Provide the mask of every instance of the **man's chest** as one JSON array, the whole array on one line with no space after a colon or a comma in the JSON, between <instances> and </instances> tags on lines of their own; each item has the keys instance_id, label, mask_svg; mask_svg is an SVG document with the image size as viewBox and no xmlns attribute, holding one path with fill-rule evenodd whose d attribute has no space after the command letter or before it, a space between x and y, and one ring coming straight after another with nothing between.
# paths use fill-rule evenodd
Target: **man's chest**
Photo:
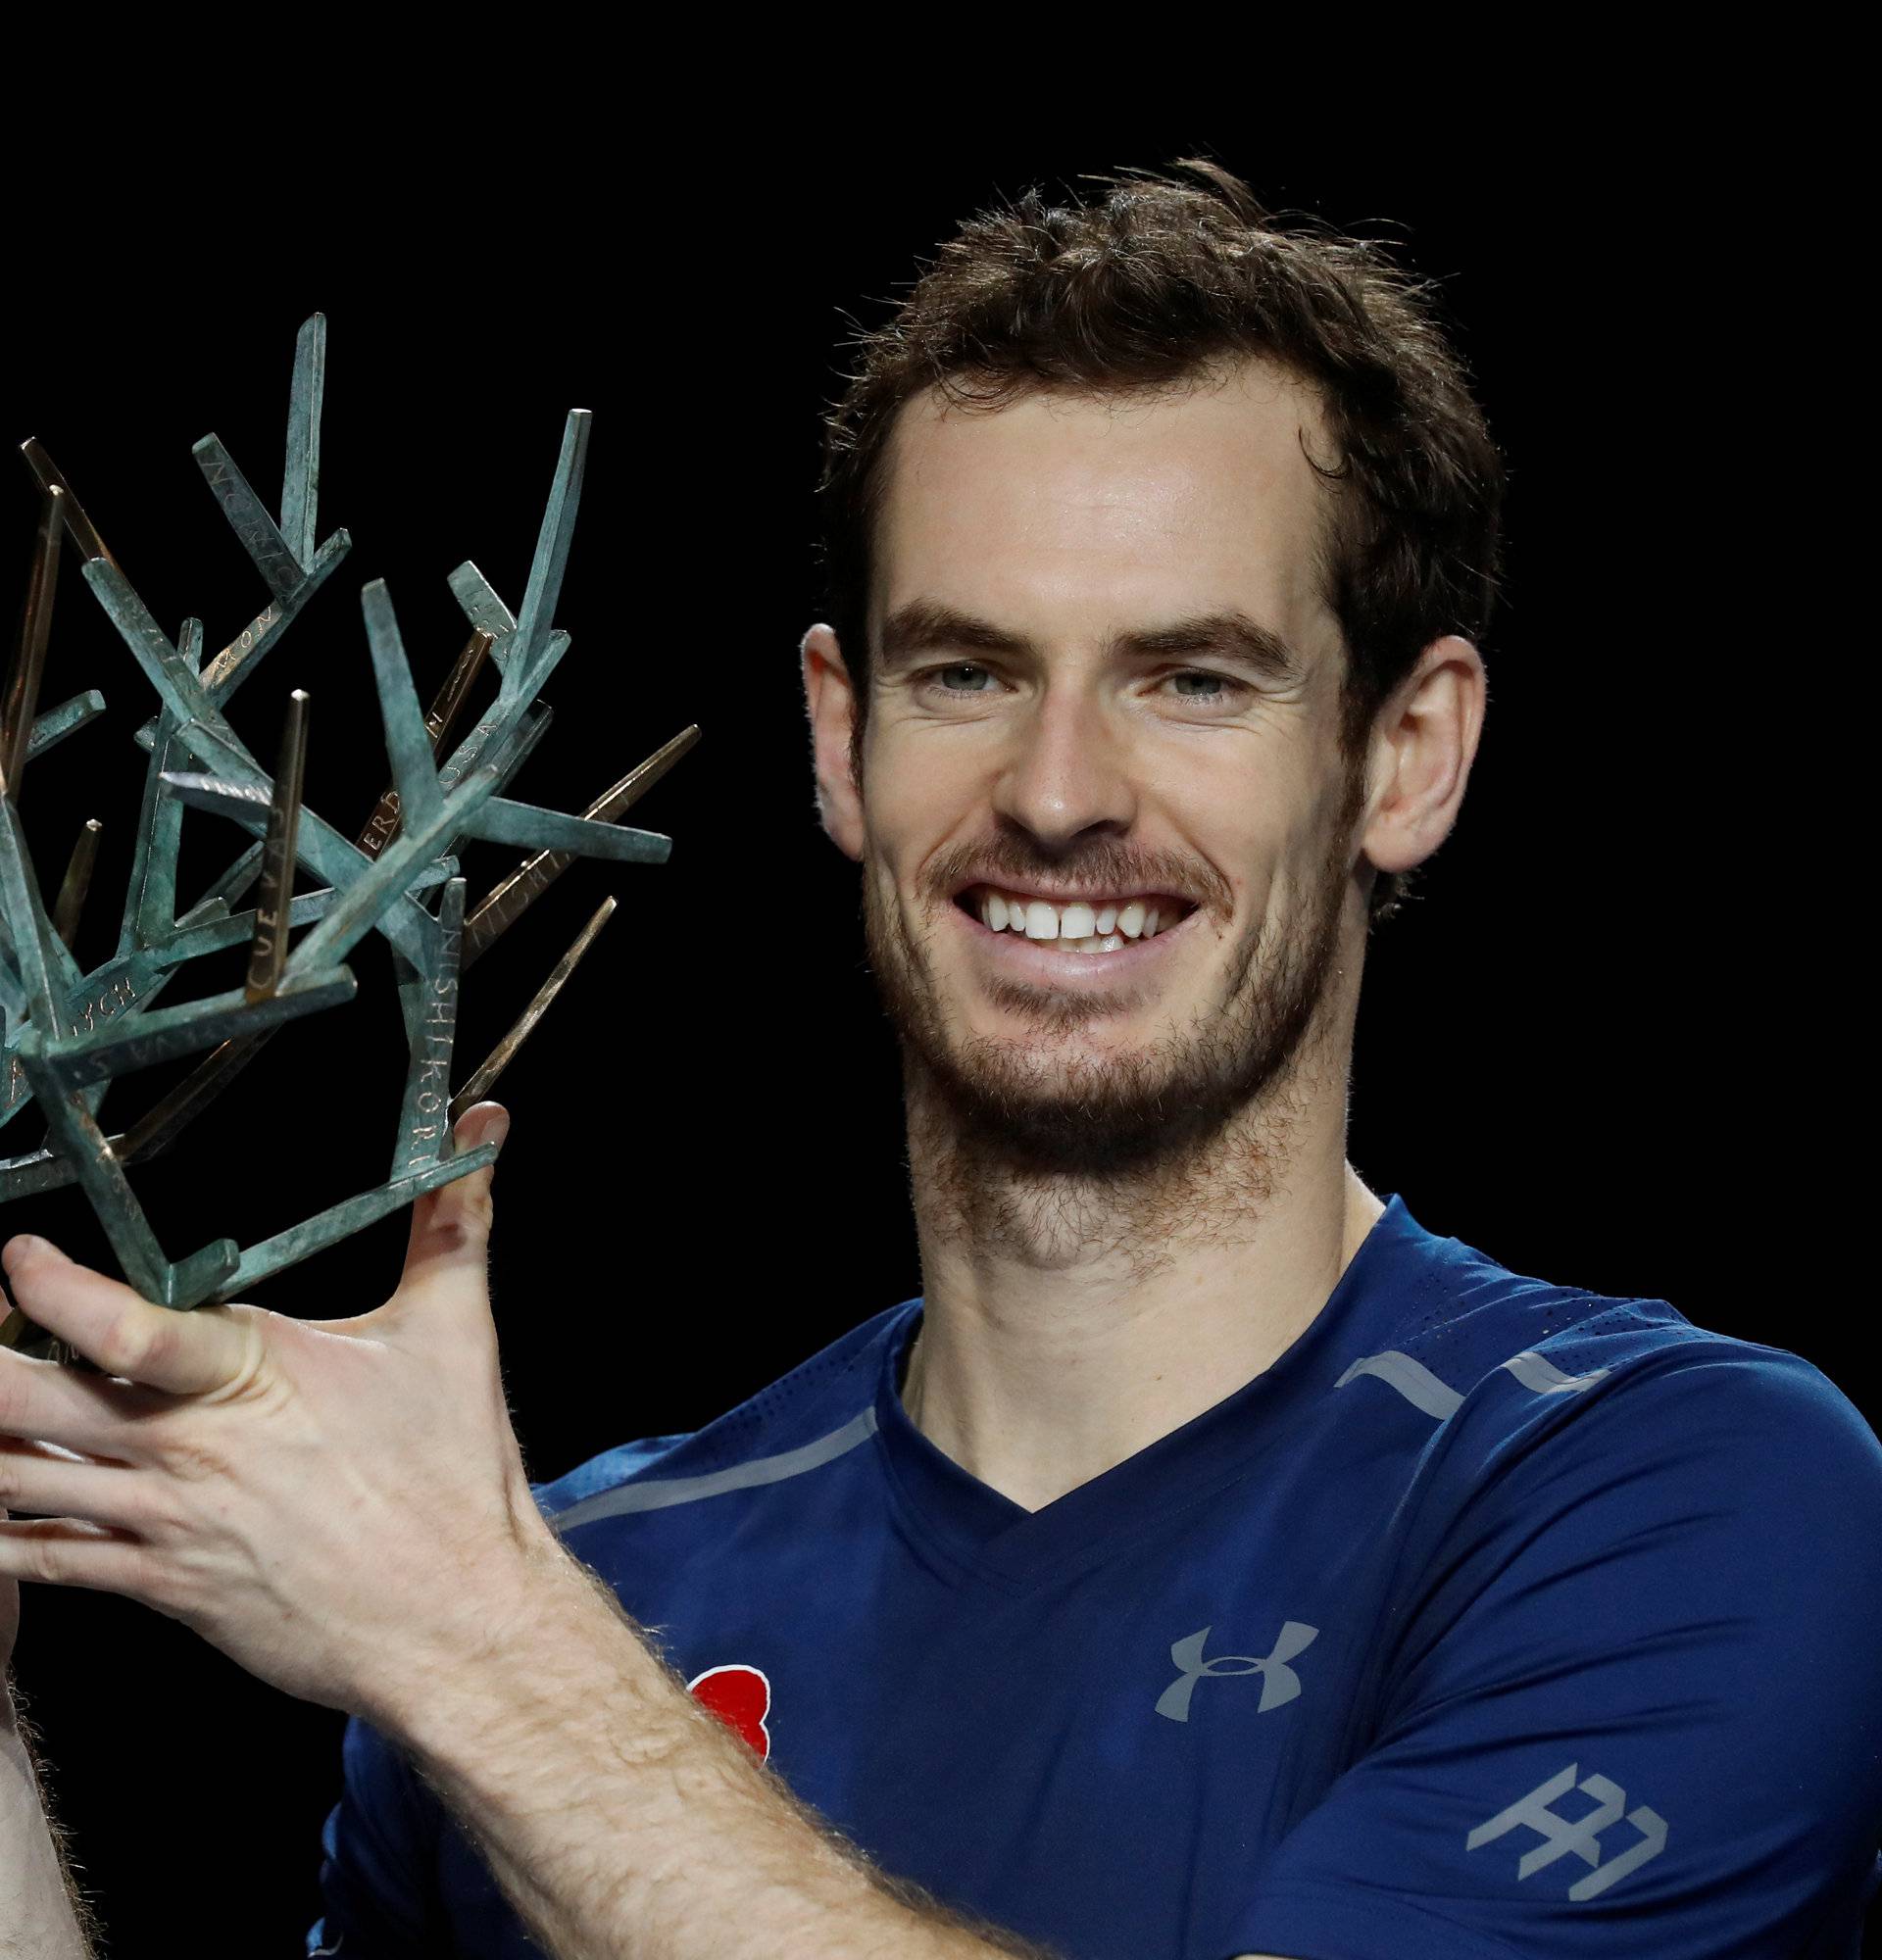
<instances>
[{"instance_id":1,"label":"man's chest","mask_svg":"<svg viewBox=\"0 0 1882 1960\"><path fill-rule=\"evenodd\" d=\"M918 1884L943 1901L1080 1960L1220 1960L1224 1931L1246 1910L1262 1863L1367 1742L1379 1701L1401 1468L1387 1453L1331 1472L1298 1453L1268 1478L1242 1480L1143 1530L1071 1539L1042 1513L992 1543L949 1538L882 1482L865 1480L710 1520L682 1512L578 1547L692 1690L810 1806L888 1874ZM490 1884L467 1847L447 1845L439 1875L461 1952L504 1960L526 1950L493 1927Z\"/></svg>"},{"instance_id":2,"label":"man's chest","mask_svg":"<svg viewBox=\"0 0 1882 1960\"><path fill-rule=\"evenodd\" d=\"M800 1796L888 1872L920 1884L948 1902L1080 1956L1207 1953L1212 1933L1245 1907L1258 1866L1362 1747L1377 1699L1384 1560L1377 1530L1343 1538L1310 1509L1294 1531L1200 1530L1127 1547L1033 1585L947 1566L885 1535L863 1584L840 1566L759 1587L696 1562L685 1595L657 1603L662 1645L694 1693L748 1741Z\"/></svg>"}]
</instances>

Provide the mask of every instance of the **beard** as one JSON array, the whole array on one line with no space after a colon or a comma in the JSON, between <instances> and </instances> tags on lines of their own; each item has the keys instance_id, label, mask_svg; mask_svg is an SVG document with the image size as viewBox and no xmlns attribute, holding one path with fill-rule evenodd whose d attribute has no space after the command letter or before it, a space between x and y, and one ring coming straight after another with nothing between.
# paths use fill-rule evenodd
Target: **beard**
<instances>
[{"instance_id":1,"label":"beard","mask_svg":"<svg viewBox=\"0 0 1882 1960\"><path fill-rule=\"evenodd\" d=\"M1057 1040L1115 1011L1114 997L1079 996L1074 957L1068 955L1065 985L1049 991L1008 982L988 990L999 1004L1031 1018L1040 1038L963 1036L949 1027L929 950L933 926L917 934L881 893L866 862L864 919L868 962L903 1054L913 1141L944 1160L957 1204L982 1214L995 1188L1068 1183L1118 1201L1130 1186L1147 1200L1153 1188L1188 1187L1233 1126L1240 1131L1234 1181L1251 1200L1270 1188L1288 1084L1307 1054L1340 959L1341 932L1352 872L1351 834L1363 801L1363 770L1357 763L1346 770L1337 821L1315 871L1283 910L1245 931L1222 971L1219 988L1185 1026L1135 1048L1054 1056ZM1113 891L1165 891L1194 900L1204 914L1227 915L1231 896L1225 880L1189 860L1130 851L1110 839L1073 858L1047 858L1015 834L943 855L930 866L920 895L931 907L946 905L969 878L1017 886L1074 876ZM1265 1142L1246 1116L1271 1115Z\"/></svg>"}]
</instances>

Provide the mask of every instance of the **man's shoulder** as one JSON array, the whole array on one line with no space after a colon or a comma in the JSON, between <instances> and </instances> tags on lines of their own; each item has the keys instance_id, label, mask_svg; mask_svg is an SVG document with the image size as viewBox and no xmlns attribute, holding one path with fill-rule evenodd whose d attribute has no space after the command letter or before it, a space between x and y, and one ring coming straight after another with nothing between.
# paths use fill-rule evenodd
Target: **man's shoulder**
<instances>
[{"instance_id":1,"label":"man's shoulder","mask_svg":"<svg viewBox=\"0 0 1882 1960\"><path fill-rule=\"evenodd\" d=\"M875 1395L888 1348L920 1302L911 1299L871 1317L700 1430L622 1443L533 1491L541 1513L563 1531L597 1517L656 1509L727 1491L774 1482L844 1453L874 1432Z\"/></svg>"},{"instance_id":2,"label":"man's shoulder","mask_svg":"<svg viewBox=\"0 0 1882 1960\"><path fill-rule=\"evenodd\" d=\"M1433 1403L1459 1410L1465 1400L1491 1399L1512 1381L1538 1395L1571 1398L1600 1383L1614 1388L1693 1373L1723 1393L1758 1394L1760 1387L1781 1383L1848 1404L1841 1391L1811 1363L1788 1348L1716 1331L1664 1297L1608 1293L1520 1271L1470 1244L1430 1232L1401 1211L1397 1219L1394 1311L1378 1356L1363 1356L1354 1365L1362 1372L1390 1374L1369 1364L1392 1355L1412 1362L1431 1379Z\"/></svg>"},{"instance_id":3,"label":"man's shoulder","mask_svg":"<svg viewBox=\"0 0 1882 1960\"><path fill-rule=\"evenodd\" d=\"M1454 1239L1431 1242L1422 1294L1409 1301L1385 1351L1355 1360L1346 1376L1372 1375L1423 1408L1446 1433L1426 1467L1446 1464L1478 1493L1532 1456L1554 1474L1579 1459L1599 1478L1622 1458L1727 1484L1769 1478L1773 1463L1808 1464L1882 1502L1882 1442L1843 1390L1813 1363L1791 1349L1714 1330L1664 1298L1610 1295L1527 1276Z\"/></svg>"},{"instance_id":4,"label":"man's shoulder","mask_svg":"<svg viewBox=\"0 0 1882 1960\"><path fill-rule=\"evenodd\" d=\"M1543 1441L1575 1438L1598 1472L1623 1430L1631 1452L1685 1466L1693 1477L1732 1479L1775 1458L1808 1461L1862 1484L1882 1503L1882 1442L1848 1395L1816 1365L1791 1349L1723 1333L1694 1322L1665 1300L1590 1300L1551 1331L1530 1340L1477 1376L1461 1397L1458 1411L1459 1449L1485 1469L1525 1452Z\"/></svg>"}]
</instances>

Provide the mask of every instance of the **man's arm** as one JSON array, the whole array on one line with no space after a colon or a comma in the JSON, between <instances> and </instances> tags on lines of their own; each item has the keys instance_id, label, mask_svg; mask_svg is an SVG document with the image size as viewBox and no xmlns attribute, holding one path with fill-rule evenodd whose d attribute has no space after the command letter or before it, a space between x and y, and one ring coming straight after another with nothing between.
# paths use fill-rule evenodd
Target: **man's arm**
<instances>
[{"instance_id":1,"label":"man's arm","mask_svg":"<svg viewBox=\"0 0 1882 1960\"><path fill-rule=\"evenodd\" d=\"M18 1614L18 1588L13 1582L0 1578L0 1956L31 1956L31 1960L95 1960L91 1940L99 1930L72 1883L60 1836L46 1808L27 1728L21 1716L5 1671Z\"/></svg>"},{"instance_id":2,"label":"man's arm","mask_svg":"<svg viewBox=\"0 0 1882 1960\"><path fill-rule=\"evenodd\" d=\"M0 1955L32 1956L32 1960L92 1960L93 1949L79 1925L57 1838L41 1800L32 1757L24 1734L15 1722L0 1723Z\"/></svg>"},{"instance_id":3,"label":"man's arm","mask_svg":"<svg viewBox=\"0 0 1882 1960\"><path fill-rule=\"evenodd\" d=\"M508 1640L387 1718L416 1764L475 1840L495 1878L538 1943L566 1960L1061 1960L1057 1952L946 1909L915 1886L882 1873L790 1793L730 1730L693 1699L600 1582L550 1542L528 1586L536 1616Z\"/></svg>"},{"instance_id":4,"label":"man's arm","mask_svg":"<svg viewBox=\"0 0 1882 1960\"><path fill-rule=\"evenodd\" d=\"M379 1718L477 1844L497 1881L538 1942L561 1959L743 1960L1059 1960L1046 1950L945 1910L915 1887L883 1874L804 1806L736 1736L689 1695L604 1587L544 1532L544 1542L509 1583L531 1601L527 1620L500 1613L510 1630L503 1640Z\"/></svg>"}]
</instances>

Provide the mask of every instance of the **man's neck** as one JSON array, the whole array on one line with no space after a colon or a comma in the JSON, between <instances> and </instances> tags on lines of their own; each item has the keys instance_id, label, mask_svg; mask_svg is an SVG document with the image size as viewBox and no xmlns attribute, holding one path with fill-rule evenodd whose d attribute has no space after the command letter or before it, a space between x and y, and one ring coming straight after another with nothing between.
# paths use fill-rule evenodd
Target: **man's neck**
<instances>
[{"instance_id":1,"label":"man's neck","mask_svg":"<svg viewBox=\"0 0 1882 1960\"><path fill-rule=\"evenodd\" d=\"M1157 1191L1094 1191L1042 1181L979 1182L965 1200L946 1137L912 1113L912 1159L926 1305L902 1395L912 1421L949 1458L1027 1510L1036 1510L1126 1459L1226 1397L1272 1364L1312 1323L1384 1206L1344 1160L1344 1082L1294 1106L1285 1137L1245 1128L1222 1138L1215 1152Z\"/></svg>"}]
</instances>

